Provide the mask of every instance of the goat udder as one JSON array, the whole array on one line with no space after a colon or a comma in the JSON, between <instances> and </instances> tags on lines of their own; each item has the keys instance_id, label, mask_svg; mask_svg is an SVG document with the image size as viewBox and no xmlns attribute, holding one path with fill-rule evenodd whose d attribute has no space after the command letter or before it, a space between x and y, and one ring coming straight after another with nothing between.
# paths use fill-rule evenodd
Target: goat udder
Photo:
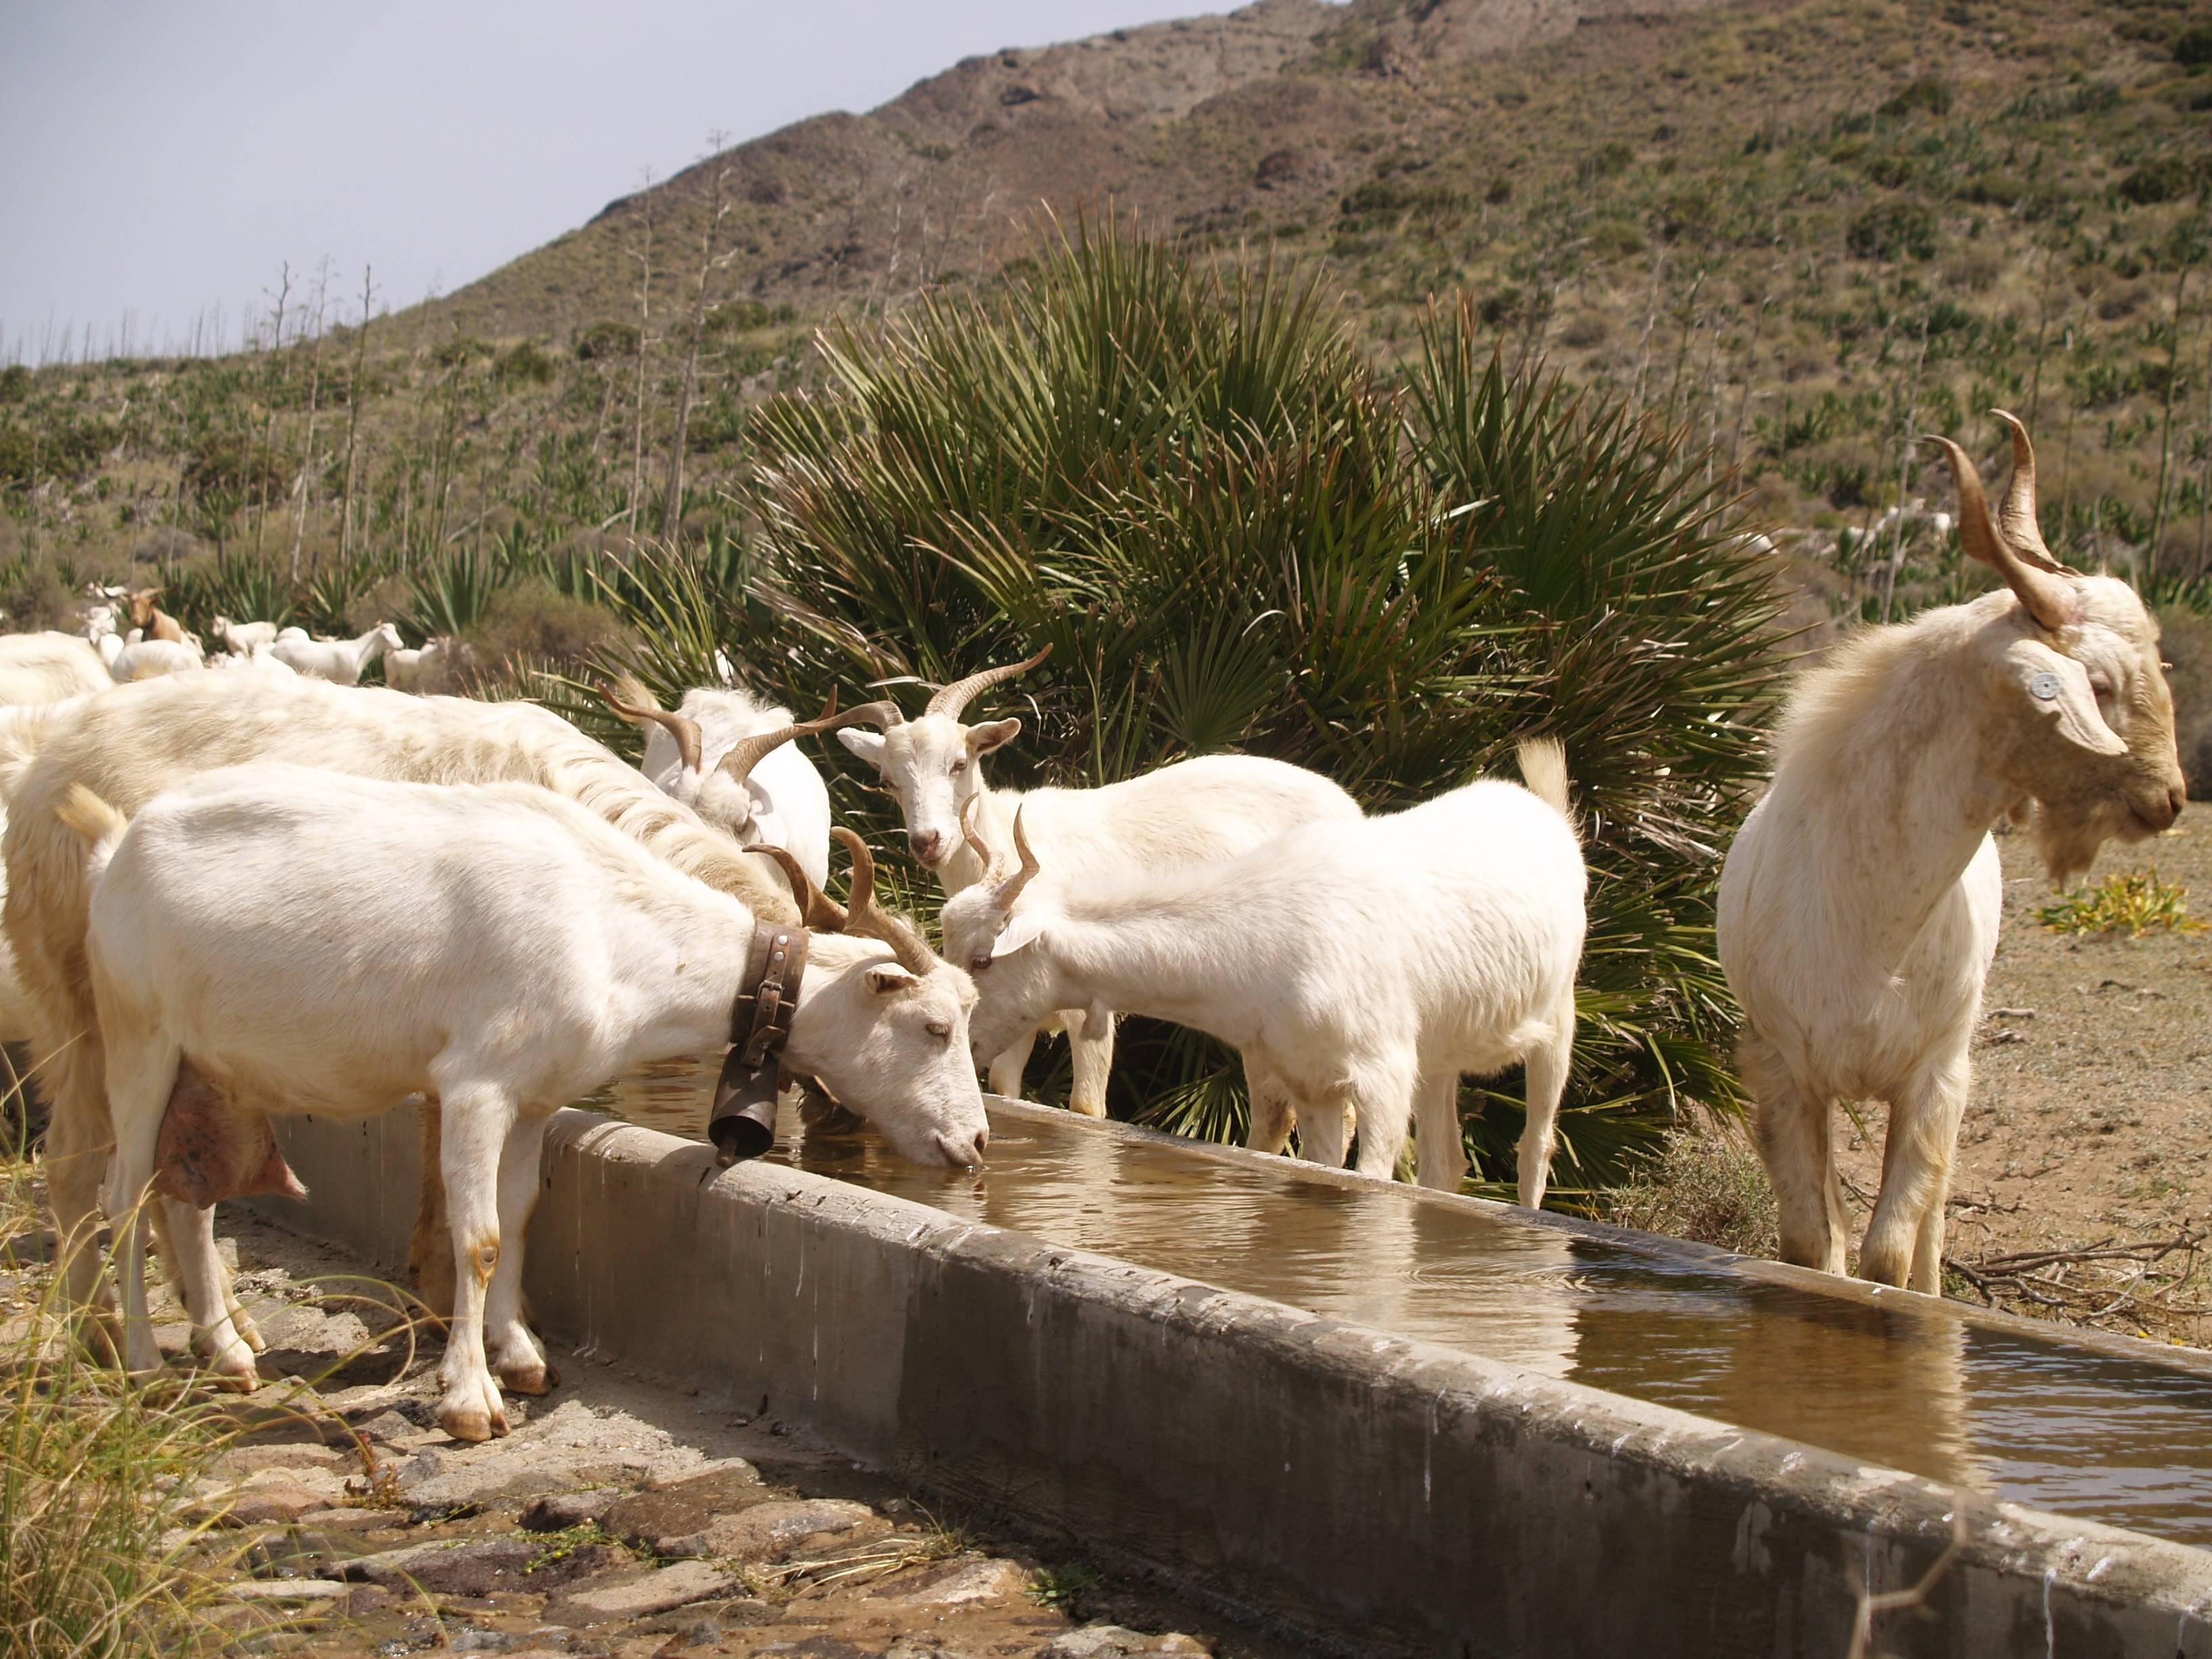
<instances>
[{"instance_id":1,"label":"goat udder","mask_svg":"<svg viewBox=\"0 0 2212 1659\"><path fill-rule=\"evenodd\" d=\"M221 1091L186 1061L180 1065L156 1141L155 1190L165 1197L203 1207L226 1198L267 1192L302 1198L307 1191L284 1161L265 1115L234 1111Z\"/></svg>"}]
</instances>

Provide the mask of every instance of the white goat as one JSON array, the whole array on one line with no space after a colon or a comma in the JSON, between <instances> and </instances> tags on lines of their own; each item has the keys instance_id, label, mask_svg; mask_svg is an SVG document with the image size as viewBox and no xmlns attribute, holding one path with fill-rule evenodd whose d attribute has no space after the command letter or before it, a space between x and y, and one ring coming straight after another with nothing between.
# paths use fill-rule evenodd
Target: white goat
<instances>
[{"instance_id":1,"label":"white goat","mask_svg":"<svg viewBox=\"0 0 2212 1659\"><path fill-rule=\"evenodd\" d=\"M434 684L454 648L453 641L446 635L431 639L422 647L387 649L384 658L386 684L392 690L421 693L427 681Z\"/></svg>"},{"instance_id":2,"label":"white goat","mask_svg":"<svg viewBox=\"0 0 2212 1659\"><path fill-rule=\"evenodd\" d=\"M76 1307L94 1297L99 1264L88 1239L110 1135L96 1011L91 1004L84 949L88 908L83 846L57 815L74 784L128 813L196 774L261 759L424 782L529 782L574 799L670 863L736 896L763 920L800 920L784 879L656 790L620 759L548 711L526 702L411 697L378 689L343 689L292 673L173 676L94 696L69 716L40 722L15 787L5 835L5 923L52 1109L45 1170L64 1262L63 1294ZM182 1285L198 1282L192 1260L214 1249L207 1212L174 1205L167 1216L169 1251ZM430 1253L440 1191L430 1170L418 1239L424 1297L436 1306L451 1295ZM191 1311L204 1332L214 1316L204 1305Z\"/></svg>"},{"instance_id":3,"label":"white goat","mask_svg":"<svg viewBox=\"0 0 2212 1659\"><path fill-rule=\"evenodd\" d=\"M1943 439L1958 486L1964 549L2004 575L2009 589L1856 635L1800 682L1778 735L1776 775L1729 851L1719 890L1718 944L1723 968L1747 1018L1741 1066L1758 1103L1760 1148L1777 1194L1784 1260L1841 1273L1849 1238L1831 1141L1836 1101L1883 1099L1891 1111L1880 1197L1860 1256L1863 1278L1938 1291L1950 1162L1970 1084L1969 1050L2000 919L2001 872L1990 830L2002 818L2029 816L2052 878L2063 884L2086 869L2106 838L2141 839L2170 825L2184 803L2170 693L2160 669L2156 624L2125 583L2070 572L2051 558L2036 523L2034 456L2024 426L1997 410L2012 431L2015 470L1995 523L1972 460Z\"/></svg>"},{"instance_id":4,"label":"white goat","mask_svg":"<svg viewBox=\"0 0 2212 1659\"><path fill-rule=\"evenodd\" d=\"M272 655L299 673L343 685L356 685L367 665L386 650L404 647L401 637L390 623L381 623L354 640L319 640L309 638L303 631L288 629L278 634L270 647Z\"/></svg>"},{"instance_id":5,"label":"white goat","mask_svg":"<svg viewBox=\"0 0 2212 1659\"><path fill-rule=\"evenodd\" d=\"M85 639L58 632L0 635L0 707L52 702L105 690L111 684L99 648Z\"/></svg>"},{"instance_id":6,"label":"white goat","mask_svg":"<svg viewBox=\"0 0 2212 1659\"><path fill-rule=\"evenodd\" d=\"M251 654L255 649L273 644L277 635L277 624L264 621L239 623L221 615L213 619L212 630L216 637L231 653L240 655Z\"/></svg>"},{"instance_id":7,"label":"white goat","mask_svg":"<svg viewBox=\"0 0 2212 1659\"><path fill-rule=\"evenodd\" d=\"M107 666L114 683L125 684L168 675L195 672L207 665L197 642L182 643L158 638L142 638L121 647Z\"/></svg>"},{"instance_id":8,"label":"white goat","mask_svg":"<svg viewBox=\"0 0 2212 1659\"><path fill-rule=\"evenodd\" d=\"M1462 1073L1490 1074L1525 1060L1528 1117L1519 1150L1520 1200L1540 1207L1575 1028L1574 983L1585 930L1583 861L1570 816L1565 758L1556 741L1522 744L1525 788L1504 781L1482 781L1399 814L1352 822L1309 823L1223 864L1133 871L1113 882L1064 880L1028 846L1026 809L1014 823L1019 867L1001 867L947 902L940 920L949 959L970 969L981 997L969 1026L980 1061L1059 1008L1109 1008L1192 1025L1240 1049L1252 1098L1250 1146L1279 1152L1295 1124L1306 1158L1340 1166L1347 1107L1358 1122L1359 1170L1388 1179L1417 1115L1419 1180L1425 1186L1455 1188L1467 1170L1456 1102Z\"/></svg>"},{"instance_id":9,"label":"white goat","mask_svg":"<svg viewBox=\"0 0 2212 1659\"><path fill-rule=\"evenodd\" d=\"M830 708L818 720L798 725L788 709L763 704L742 690L702 687L688 690L677 712L665 711L635 676L622 675L601 692L614 713L647 733L641 770L664 793L693 808L707 822L748 845L779 847L793 854L808 878L818 888L827 882L831 811L826 787L811 759L788 739L874 717L868 708L836 714L834 694Z\"/></svg>"},{"instance_id":10,"label":"white goat","mask_svg":"<svg viewBox=\"0 0 2212 1659\"><path fill-rule=\"evenodd\" d=\"M983 776L981 758L1019 733L1018 718L969 725L959 718L973 696L1042 662L1049 647L1025 662L987 670L945 686L933 696L924 714L910 722L887 700L850 711L883 727L879 732L841 730L838 740L875 769L902 807L910 848L918 860L938 874L949 897L981 880L988 864L1012 857L1012 825L1020 811L1033 844L1067 886L1110 881L1143 871L1160 872L1236 857L1292 827L1310 822L1359 818L1358 804L1332 781L1285 763L1250 757L1206 757L1172 764L1139 778L1091 789L993 790ZM1070 1107L1086 1115L1103 1115L1112 1060L1115 1005L1085 1005L1048 1011L1067 1032L1073 1069ZM1018 1034L989 1060L993 1091L1018 1098L1036 1030Z\"/></svg>"},{"instance_id":11,"label":"white goat","mask_svg":"<svg viewBox=\"0 0 2212 1659\"><path fill-rule=\"evenodd\" d=\"M88 949L117 1144L106 1205L119 1233L159 1175L165 1195L205 1204L283 1176L262 1114L311 1111L339 1118L380 1114L416 1093L438 1098L459 1291L441 1378L441 1423L457 1439L484 1440L508 1427L485 1351L517 1392L545 1391L544 1356L522 1321L520 1293L525 1228L538 1188L539 1142L551 1112L623 1070L724 1043L756 940L753 911L665 863L572 802L528 785L439 786L374 781L268 763L210 772L125 817L80 786L62 811L95 848ZM817 934L791 1019L782 1063L878 1125L896 1151L920 1162L963 1166L980 1161L988 1129L965 1041L973 986L903 930L889 941ZM139 1372L161 1366L145 1312L143 1242L122 1250L127 1364ZM223 1319L215 1341L250 1370L252 1358ZM341 930L300 929L301 917L344 917ZM857 866L854 908L869 905Z\"/></svg>"}]
</instances>

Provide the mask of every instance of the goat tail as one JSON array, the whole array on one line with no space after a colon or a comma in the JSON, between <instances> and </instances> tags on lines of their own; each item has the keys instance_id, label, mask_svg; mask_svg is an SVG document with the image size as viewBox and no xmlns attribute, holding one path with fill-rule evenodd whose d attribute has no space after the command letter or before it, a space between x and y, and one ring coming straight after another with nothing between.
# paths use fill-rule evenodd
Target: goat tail
<instances>
[{"instance_id":1,"label":"goat tail","mask_svg":"<svg viewBox=\"0 0 2212 1659\"><path fill-rule=\"evenodd\" d=\"M1571 830L1579 831L1570 797L1570 784L1563 744L1555 737L1523 739L1517 746L1518 765L1528 789L1560 816Z\"/></svg>"},{"instance_id":2,"label":"goat tail","mask_svg":"<svg viewBox=\"0 0 2212 1659\"><path fill-rule=\"evenodd\" d=\"M81 783L72 783L55 813L64 824L86 842L90 848L90 872L94 878L105 868L129 823L125 815Z\"/></svg>"}]
</instances>

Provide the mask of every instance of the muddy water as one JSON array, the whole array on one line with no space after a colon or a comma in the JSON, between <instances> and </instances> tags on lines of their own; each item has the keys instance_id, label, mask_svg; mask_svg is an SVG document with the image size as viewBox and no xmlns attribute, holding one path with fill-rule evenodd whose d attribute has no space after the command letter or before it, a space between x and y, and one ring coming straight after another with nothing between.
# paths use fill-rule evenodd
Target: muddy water
<instances>
[{"instance_id":1,"label":"muddy water","mask_svg":"<svg viewBox=\"0 0 2212 1659\"><path fill-rule=\"evenodd\" d=\"M1408 1189L1301 1181L1296 1166L1189 1157L1173 1146L1105 1134L1083 1121L994 1119L988 1169L975 1174L922 1169L893 1157L870 1134L806 1136L787 1112L772 1159L994 1224L1956 1484L2037 1507L2212 1547L2212 1378L1972 1325L1929 1305L1869 1306L1416 1198ZM690 1139L701 1139L714 1060L658 1066L580 1103Z\"/></svg>"}]
</instances>

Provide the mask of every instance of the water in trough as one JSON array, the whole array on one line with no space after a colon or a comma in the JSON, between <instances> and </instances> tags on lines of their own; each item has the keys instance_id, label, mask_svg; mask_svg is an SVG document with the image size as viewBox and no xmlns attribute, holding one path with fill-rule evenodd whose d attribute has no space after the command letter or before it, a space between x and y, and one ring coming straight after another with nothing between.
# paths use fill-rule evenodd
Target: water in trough
<instances>
[{"instance_id":1,"label":"water in trough","mask_svg":"<svg viewBox=\"0 0 2212 1659\"><path fill-rule=\"evenodd\" d=\"M806 1137L787 1112L772 1158L963 1217L1814 1445L2036 1507L2212 1547L2212 1376L1975 1322L1919 1297L1870 1304L1776 1284L1686 1255L1583 1238L1469 1205L1432 1200L1406 1187L1304 1179L1295 1161L1200 1156L1165 1139L1115 1134L1064 1115L994 1113L988 1167L977 1173L923 1169L895 1158L871 1134ZM579 1103L690 1139L702 1139L715 1059L653 1067Z\"/></svg>"}]
</instances>

